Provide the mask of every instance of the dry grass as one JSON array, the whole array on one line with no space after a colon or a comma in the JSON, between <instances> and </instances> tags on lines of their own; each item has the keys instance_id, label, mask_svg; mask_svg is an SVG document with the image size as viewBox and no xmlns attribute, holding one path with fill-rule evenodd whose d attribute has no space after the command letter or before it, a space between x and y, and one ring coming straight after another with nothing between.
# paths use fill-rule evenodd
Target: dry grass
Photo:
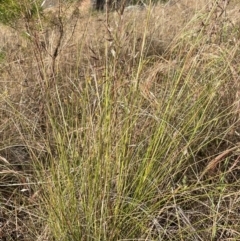
<instances>
[{"instance_id":1,"label":"dry grass","mask_svg":"<svg viewBox=\"0 0 240 241\"><path fill-rule=\"evenodd\" d=\"M231 1L227 7L209 4L205 1L181 0L170 4L153 6L145 11L117 13L99 13L88 11L90 4L86 1L80 5L51 9L32 22L21 22L17 31L1 26L0 35L0 90L0 240L179 240L239 240L240 235L239 208L239 137L240 133L239 118L239 98L240 94L239 77L239 22L239 1Z\"/></svg>"}]
</instances>

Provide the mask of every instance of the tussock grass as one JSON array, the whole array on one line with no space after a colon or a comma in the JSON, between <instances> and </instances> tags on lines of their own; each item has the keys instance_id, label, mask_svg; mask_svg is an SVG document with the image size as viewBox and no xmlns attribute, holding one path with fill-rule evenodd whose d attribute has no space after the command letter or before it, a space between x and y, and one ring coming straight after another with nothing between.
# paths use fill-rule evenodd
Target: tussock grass
<instances>
[{"instance_id":1,"label":"tussock grass","mask_svg":"<svg viewBox=\"0 0 240 241\"><path fill-rule=\"evenodd\" d=\"M0 159L1 169L0 174L2 215L0 237L10 240L202 240L238 240L240 235L239 210L239 80L239 28L227 13L238 5L222 9L216 4L211 8L204 4L196 6L195 11L189 11L190 0L181 5L159 5L142 12L120 15L116 13L88 13L75 10L72 16L62 8L58 14L49 12L35 22L27 24L24 31L8 33L17 36L9 42L3 40L4 61L0 62L1 81L0 106ZM170 18L176 10L180 12L178 21ZM226 16L220 14L227 9Z\"/></svg>"}]
</instances>

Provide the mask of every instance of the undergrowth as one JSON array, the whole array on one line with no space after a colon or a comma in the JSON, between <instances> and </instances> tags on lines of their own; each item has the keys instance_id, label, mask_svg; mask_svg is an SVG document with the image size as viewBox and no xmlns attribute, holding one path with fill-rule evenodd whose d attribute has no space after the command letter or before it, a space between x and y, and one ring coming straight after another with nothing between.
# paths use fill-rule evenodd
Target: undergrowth
<instances>
[{"instance_id":1,"label":"undergrowth","mask_svg":"<svg viewBox=\"0 0 240 241\"><path fill-rule=\"evenodd\" d=\"M56 11L39 14L38 18L27 22L17 31L6 30L12 42L2 40L0 68L1 78L0 109L0 167L1 213L0 240L7 240L185 240L240 240L239 205L239 134L239 27L227 16L228 5L223 7L216 3L190 13L184 11L175 27L159 17L162 10L169 14L174 7L160 5L132 13L87 13L77 9L59 7Z\"/></svg>"}]
</instances>

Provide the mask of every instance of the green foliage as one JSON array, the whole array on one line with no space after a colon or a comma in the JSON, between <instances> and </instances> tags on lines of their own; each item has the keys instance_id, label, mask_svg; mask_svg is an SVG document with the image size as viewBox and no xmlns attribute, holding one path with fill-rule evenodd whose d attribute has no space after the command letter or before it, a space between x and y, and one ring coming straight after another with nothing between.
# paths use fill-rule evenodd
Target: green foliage
<instances>
[{"instance_id":1,"label":"green foliage","mask_svg":"<svg viewBox=\"0 0 240 241\"><path fill-rule=\"evenodd\" d=\"M21 1L21 2L17 0L1 0L0 3L0 22L6 25L14 26L17 21L23 18L29 19L35 15L39 9L41 1L40 0L36 1L33 5L32 1L28 0Z\"/></svg>"},{"instance_id":2,"label":"green foliage","mask_svg":"<svg viewBox=\"0 0 240 241\"><path fill-rule=\"evenodd\" d=\"M2 51L0 51L0 63L4 61L5 59L6 53Z\"/></svg>"},{"instance_id":3,"label":"green foliage","mask_svg":"<svg viewBox=\"0 0 240 241\"><path fill-rule=\"evenodd\" d=\"M12 21L19 17L20 17L21 13L21 9L20 5L17 1L9 0L2 0L0 4L0 21L5 24L9 24Z\"/></svg>"}]
</instances>

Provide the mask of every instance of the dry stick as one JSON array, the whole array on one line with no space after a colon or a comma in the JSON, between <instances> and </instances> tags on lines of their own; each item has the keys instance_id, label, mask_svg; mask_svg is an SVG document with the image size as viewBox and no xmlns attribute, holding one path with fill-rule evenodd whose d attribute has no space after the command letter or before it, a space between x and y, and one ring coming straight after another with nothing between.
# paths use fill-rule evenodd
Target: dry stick
<instances>
[{"instance_id":1,"label":"dry stick","mask_svg":"<svg viewBox=\"0 0 240 241\"><path fill-rule=\"evenodd\" d=\"M237 150L240 146L240 143L236 143L238 144L234 147L226 150L220 154L208 163L208 164L200 176L200 181L202 178L207 172L212 171L215 169L216 169L217 164L219 164L225 156L226 156L233 151Z\"/></svg>"},{"instance_id":2,"label":"dry stick","mask_svg":"<svg viewBox=\"0 0 240 241\"><path fill-rule=\"evenodd\" d=\"M124 1L121 1L120 11L119 12L121 17L122 17L125 9L126 4L126 0L122 0Z\"/></svg>"},{"instance_id":3,"label":"dry stick","mask_svg":"<svg viewBox=\"0 0 240 241\"><path fill-rule=\"evenodd\" d=\"M1 156L0 155L0 160L4 162L6 164L10 164L7 160L7 159Z\"/></svg>"},{"instance_id":4,"label":"dry stick","mask_svg":"<svg viewBox=\"0 0 240 241\"><path fill-rule=\"evenodd\" d=\"M34 56L37 62L37 65L38 71L42 80L44 79L44 75L42 71L44 64L44 62L42 56L42 52L38 35L36 31L31 25L29 17L26 17L25 20L25 27L26 31L29 35L31 37L30 40L33 44L34 48L33 49ZM40 62L40 67L39 65Z\"/></svg>"},{"instance_id":5,"label":"dry stick","mask_svg":"<svg viewBox=\"0 0 240 241\"><path fill-rule=\"evenodd\" d=\"M54 80L55 80L55 66L56 58L57 58L59 54L59 50L63 39L64 33L63 23L61 13L61 5L59 5L58 14L58 21L57 26L59 31L59 35L60 34L58 39L57 42L52 58L52 73L51 73Z\"/></svg>"}]
</instances>

